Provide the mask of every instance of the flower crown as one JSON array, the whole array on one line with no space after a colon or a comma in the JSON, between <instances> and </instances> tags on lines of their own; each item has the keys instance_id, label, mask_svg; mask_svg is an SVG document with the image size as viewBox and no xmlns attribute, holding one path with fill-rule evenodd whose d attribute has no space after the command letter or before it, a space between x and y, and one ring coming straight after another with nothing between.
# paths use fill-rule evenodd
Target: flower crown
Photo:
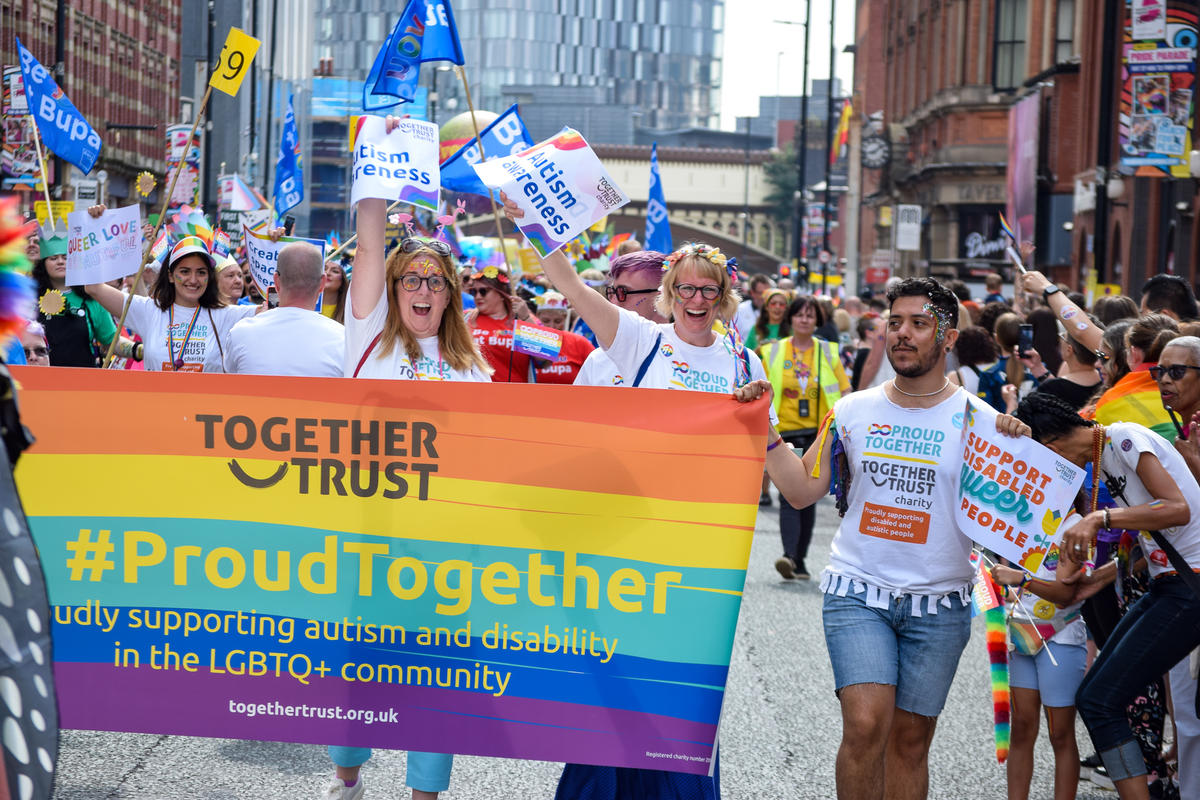
<instances>
[{"instance_id":1,"label":"flower crown","mask_svg":"<svg viewBox=\"0 0 1200 800\"><path fill-rule=\"evenodd\" d=\"M670 269L682 258L686 256L696 256L704 259L726 271L732 282L738 279L737 258L727 258L718 248L699 243L689 242L666 257L662 263L662 268L664 272Z\"/></svg>"},{"instance_id":2,"label":"flower crown","mask_svg":"<svg viewBox=\"0 0 1200 800\"><path fill-rule=\"evenodd\" d=\"M484 278L488 279L497 280L501 283L505 284L509 284L509 277L507 272L501 271L498 267L491 265L480 271L473 272L470 276L471 280L476 280Z\"/></svg>"}]
</instances>

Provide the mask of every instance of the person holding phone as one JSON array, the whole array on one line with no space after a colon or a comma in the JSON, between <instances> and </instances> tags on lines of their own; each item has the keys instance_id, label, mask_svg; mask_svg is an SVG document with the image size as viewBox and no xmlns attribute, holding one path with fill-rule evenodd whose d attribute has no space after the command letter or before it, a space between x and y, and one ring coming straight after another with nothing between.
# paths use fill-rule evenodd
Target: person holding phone
<instances>
[{"instance_id":1,"label":"person holding phone","mask_svg":"<svg viewBox=\"0 0 1200 800\"><path fill-rule=\"evenodd\" d=\"M774 407L779 417L779 432L800 456L815 440L821 421L837 400L850 391L850 382L841 364L836 344L816 337L815 330L825 322L824 310L812 296L799 296L791 302L785 315L791 326L792 337L772 343L763 349L764 366L772 386ZM781 492L779 520L784 553L774 564L783 579L810 578L805 561L815 521L815 505L798 509L790 505Z\"/></svg>"}]
</instances>

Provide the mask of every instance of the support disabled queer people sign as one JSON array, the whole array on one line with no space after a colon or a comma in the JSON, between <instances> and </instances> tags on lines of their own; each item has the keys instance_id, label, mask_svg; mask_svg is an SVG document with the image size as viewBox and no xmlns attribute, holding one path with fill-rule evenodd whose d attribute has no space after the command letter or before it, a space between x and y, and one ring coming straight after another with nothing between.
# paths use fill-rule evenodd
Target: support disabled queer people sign
<instances>
[{"instance_id":1,"label":"support disabled queer people sign","mask_svg":"<svg viewBox=\"0 0 1200 800\"><path fill-rule=\"evenodd\" d=\"M18 464L16 477L46 573L54 619L55 666L62 727L364 746L666 769L703 774L710 770L757 509L768 407L701 392L622 393L593 388L406 381L403 392L377 381L12 369L23 388L24 420L38 439ZM120 473L129 484L188 486L185 492L114 493L94 477ZM156 424L120 431L104 421L128 413Z\"/></svg>"},{"instance_id":2,"label":"support disabled queer people sign","mask_svg":"<svg viewBox=\"0 0 1200 800\"><path fill-rule=\"evenodd\" d=\"M511 156L474 164L474 169L486 186L502 191L525 212L517 224L539 256L543 257L562 247L604 216L628 203L629 199L606 171L596 154L577 131L567 128L554 137Z\"/></svg>"},{"instance_id":3,"label":"support disabled queer people sign","mask_svg":"<svg viewBox=\"0 0 1200 800\"><path fill-rule=\"evenodd\" d=\"M391 134L387 133L384 117L364 116L358 119L359 127L353 143L353 179L351 205L364 198L379 198L393 201L397 200L431 210L437 210L440 188L440 175L438 158L439 144L438 127L432 123L413 119L401 119Z\"/></svg>"},{"instance_id":4,"label":"support disabled queer people sign","mask_svg":"<svg viewBox=\"0 0 1200 800\"><path fill-rule=\"evenodd\" d=\"M1083 470L1032 439L1008 437L996 431L995 422L997 414L991 407L967 399L961 444L963 461L959 475L956 520L962 532L972 540L1031 573L1036 572L1049 548L1061 538L1060 525L1069 512L1084 480Z\"/></svg>"},{"instance_id":5,"label":"support disabled queer people sign","mask_svg":"<svg viewBox=\"0 0 1200 800\"><path fill-rule=\"evenodd\" d=\"M140 206L134 205L105 211L99 218L94 218L85 210L71 212L67 220L67 264L66 281L68 286L80 286L111 281L136 273L141 263L144 240L140 222Z\"/></svg>"}]
</instances>

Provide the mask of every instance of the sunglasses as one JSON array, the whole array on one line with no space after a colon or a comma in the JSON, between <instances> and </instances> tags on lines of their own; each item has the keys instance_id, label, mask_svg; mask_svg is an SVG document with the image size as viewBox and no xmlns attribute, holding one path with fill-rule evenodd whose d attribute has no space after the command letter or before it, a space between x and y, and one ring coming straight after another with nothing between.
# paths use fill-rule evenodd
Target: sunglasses
<instances>
[{"instance_id":1,"label":"sunglasses","mask_svg":"<svg viewBox=\"0 0 1200 800\"><path fill-rule=\"evenodd\" d=\"M675 286L675 291L683 300L692 299L698 291L704 299L710 301L714 301L720 296L722 291L720 286L716 285L708 285L701 287L689 284L679 284Z\"/></svg>"},{"instance_id":2,"label":"sunglasses","mask_svg":"<svg viewBox=\"0 0 1200 800\"><path fill-rule=\"evenodd\" d=\"M449 245L444 241L433 239L423 239L415 237L408 237L401 241L399 247L402 253L413 253L423 249L428 249L445 258L450 258L452 255L452 251Z\"/></svg>"},{"instance_id":3,"label":"sunglasses","mask_svg":"<svg viewBox=\"0 0 1200 800\"><path fill-rule=\"evenodd\" d=\"M615 295L618 302L625 302L630 295L638 295L656 293L660 292L658 288L636 290L621 286L609 286L604 289L606 298L611 301Z\"/></svg>"},{"instance_id":4,"label":"sunglasses","mask_svg":"<svg viewBox=\"0 0 1200 800\"><path fill-rule=\"evenodd\" d=\"M467 291L473 297L480 297L485 296L488 292L492 291L491 287L473 287Z\"/></svg>"},{"instance_id":5,"label":"sunglasses","mask_svg":"<svg viewBox=\"0 0 1200 800\"><path fill-rule=\"evenodd\" d=\"M423 277L415 273L406 273L399 280L400 285L408 292L414 292L418 291L423 283L426 284L431 292L438 293L443 292L447 288L448 282L446 278L440 275L434 275Z\"/></svg>"},{"instance_id":6,"label":"sunglasses","mask_svg":"<svg viewBox=\"0 0 1200 800\"><path fill-rule=\"evenodd\" d=\"M1178 364L1167 367L1155 366L1149 368L1149 372L1152 378L1156 381L1161 381L1164 375L1168 376L1173 381L1181 381L1186 375L1188 370L1200 370L1200 366L1185 365Z\"/></svg>"},{"instance_id":7,"label":"sunglasses","mask_svg":"<svg viewBox=\"0 0 1200 800\"><path fill-rule=\"evenodd\" d=\"M49 351L48 347L42 346L37 346L30 348L23 348L27 359L36 357L41 358L45 358L49 356Z\"/></svg>"}]
</instances>

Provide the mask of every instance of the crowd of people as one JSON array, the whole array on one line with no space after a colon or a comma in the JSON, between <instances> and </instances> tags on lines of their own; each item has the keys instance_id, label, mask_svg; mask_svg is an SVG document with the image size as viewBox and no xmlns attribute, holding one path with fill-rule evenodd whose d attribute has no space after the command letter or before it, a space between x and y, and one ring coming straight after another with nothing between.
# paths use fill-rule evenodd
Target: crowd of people
<instances>
[{"instance_id":1,"label":"crowd of people","mask_svg":"<svg viewBox=\"0 0 1200 800\"><path fill-rule=\"evenodd\" d=\"M834 485L840 515L829 564L820 571L825 633L844 725L836 767L839 798L926 797L930 743L970 630L971 542L954 526L956 448L944 448L927 475L931 522L919 542L865 534L868 517L890 501L872 480L854 480L858 471L884 454L863 451L863 432L883 419L948 437L956 436L950 412L970 397L996 408L1002 434L1031 437L1094 475L1064 526L1059 561L1046 559L1036 575L999 563L992 576L1016 598L1032 596L1033 619L1014 614L1009 625L1049 622L1056 632L1047 644L1010 652L1013 728L1008 772L1010 800L1028 797L1040 716L1044 710L1055 757L1055 799L1074 798L1081 775L1115 786L1122 798L1200 797L1200 732L1196 674L1200 624L1200 428L1200 311L1186 281L1162 274L1142 286L1140 306L1124 296L1087 299L1031 270L1006 287L996 274L979 300L963 282L894 278L882 292L831 299L764 275L745 276L719 248L694 243L665 254L625 241L606 273L580 273L561 249L544 258L539 275L522 275L503 263L459 264L449 241L413 236L387 246L385 201L365 198L357 206L357 248L352 264L329 261L311 244L290 243L279 252L273 304L265 303L242 263L217 255L203 239L184 235L142 280L67 287L65 241L46 234L29 249L40 302L10 360L41 366L100 367L112 345L121 368L373 379L524 382L709 391L748 402L769 396L769 429L760 507L779 503L780 555L774 565L783 580L809 580L816 504ZM557 798L718 798L720 766L712 776L570 764L561 777ZM342 800L360 798L370 749L330 746L336 776L325 796ZM454 760L450 754L409 753L408 783L417 799L447 790ZM558 358L538 358L516 346L524 325L556 330L562 337ZM1080 761L1074 722L1078 710L1096 753ZM1166 720L1176 727L1169 752L1164 750ZM504 211L516 222L522 213L508 202Z\"/></svg>"}]
</instances>

